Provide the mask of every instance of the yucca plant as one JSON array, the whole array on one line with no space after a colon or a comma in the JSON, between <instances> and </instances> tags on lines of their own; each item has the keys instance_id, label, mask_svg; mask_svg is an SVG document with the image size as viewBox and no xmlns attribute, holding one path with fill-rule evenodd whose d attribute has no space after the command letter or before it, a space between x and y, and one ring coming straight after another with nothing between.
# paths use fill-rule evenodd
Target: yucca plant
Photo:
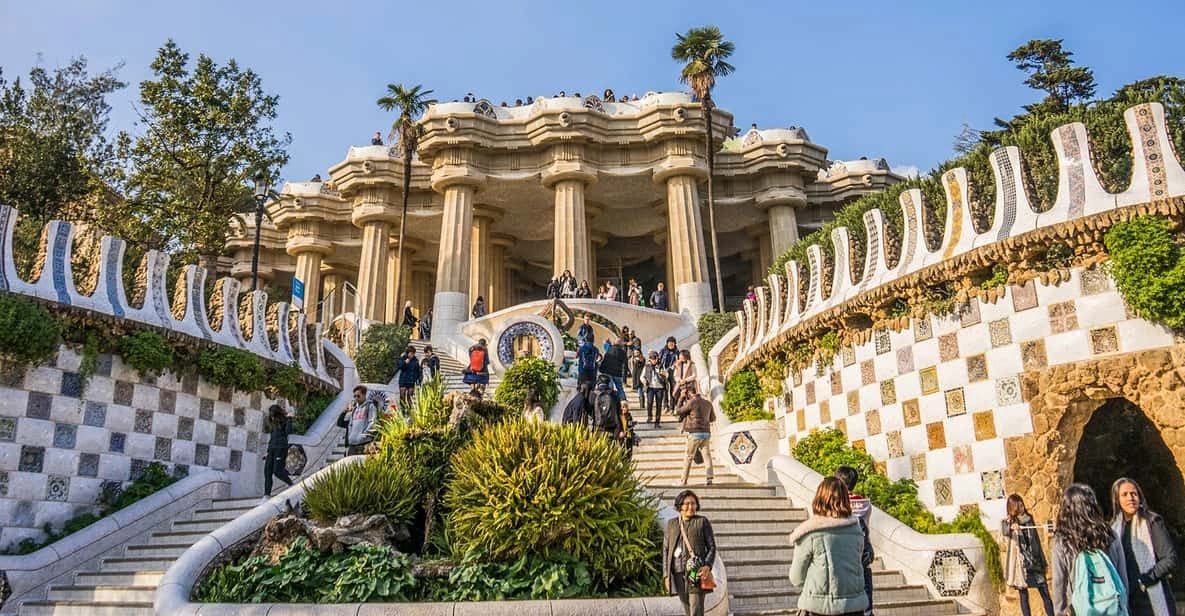
<instances>
[{"instance_id":1,"label":"yucca plant","mask_svg":"<svg viewBox=\"0 0 1185 616\"><path fill-rule=\"evenodd\" d=\"M446 408L444 402L445 386L439 371L433 379L426 381L417 387L414 397L408 409L412 425L419 427L442 427L447 425L451 409Z\"/></svg>"},{"instance_id":2,"label":"yucca plant","mask_svg":"<svg viewBox=\"0 0 1185 616\"><path fill-rule=\"evenodd\" d=\"M305 495L305 505L311 518L323 522L333 522L342 516L353 514L382 514L387 516L393 524L407 524L414 518L420 494L415 490L413 478L406 465L391 464L377 457L372 457L360 463L334 467L313 481Z\"/></svg>"},{"instance_id":3,"label":"yucca plant","mask_svg":"<svg viewBox=\"0 0 1185 616\"><path fill-rule=\"evenodd\" d=\"M444 496L450 530L459 552L480 555L492 561L510 561L529 553L548 560L566 553L588 564L601 589L608 589L642 576L653 575L652 569L659 563L655 503L641 492L631 463L625 459L619 446L605 437L578 426L510 421L493 426L479 433L452 457L452 474Z\"/></svg>"}]
</instances>

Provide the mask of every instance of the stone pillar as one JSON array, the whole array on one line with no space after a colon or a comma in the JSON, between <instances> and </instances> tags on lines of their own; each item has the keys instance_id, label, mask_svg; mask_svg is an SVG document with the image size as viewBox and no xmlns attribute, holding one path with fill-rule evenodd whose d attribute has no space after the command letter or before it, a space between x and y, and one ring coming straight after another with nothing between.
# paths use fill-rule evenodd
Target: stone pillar
<instances>
[{"instance_id":1,"label":"stone pillar","mask_svg":"<svg viewBox=\"0 0 1185 616\"><path fill-rule=\"evenodd\" d=\"M769 237L771 241L771 248L772 258L775 259L786 251L799 239L797 222L796 209L806 205L805 197L780 199L772 203L759 202L758 207L764 206L768 209L769 223Z\"/></svg>"},{"instance_id":2,"label":"stone pillar","mask_svg":"<svg viewBox=\"0 0 1185 616\"><path fill-rule=\"evenodd\" d=\"M470 242L472 238L473 212L476 186L482 179L466 168L452 169L444 168L433 175L433 188L444 196L441 230L436 272L436 286L433 303L433 327L432 338L435 343L442 343L448 337L457 333L459 324L469 318L469 285L471 262Z\"/></svg>"},{"instance_id":3,"label":"stone pillar","mask_svg":"<svg viewBox=\"0 0 1185 616\"><path fill-rule=\"evenodd\" d=\"M480 296L486 300L487 312L492 312L490 305L489 289L491 280L491 256L490 229L493 223L500 215L502 211L486 206L479 206L474 209L471 235L470 262L469 298L470 312L476 299Z\"/></svg>"},{"instance_id":4,"label":"stone pillar","mask_svg":"<svg viewBox=\"0 0 1185 616\"><path fill-rule=\"evenodd\" d=\"M598 275L600 261L598 257L603 247L607 245L609 239L607 235L603 233L596 232L590 234L590 279L589 277L590 288L594 294L604 277Z\"/></svg>"},{"instance_id":5,"label":"stone pillar","mask_svg":"<svg viewBox=\"0 0 1185 616\"><path fill-rule=\"evenodd\" d=\"M712 310L712 302L698 194L698 173L669 173L664 176L667 189L667 205L672 284L668 285L668 293L678 298L679 311L687 311L695 318ZM693 168L685 171L695 171L699 168Z\"/></svg>"},{"instance_id":6,"label":"stone pillar","mask_svg":"<svg viewBox=\"0 0 1185 616\"><path fill-rule=\"evenodd\" d=\"M316 322L325 323L329 317L333 317L340 313L343 301L341 296L344 291L341 288L344 282L343 276L334 269L328 269L321 273L322 287L320 296L325 300L325 305L314 315Z\"/></svg>"},{"instance_id":7,"label":"stone pillar","mask_svg":"<svg viewBox=\"0 0 1185 616\"><path fill-rule=\"evenodd\" d=\"M399 255L397 239L392 239L389 245L387 278L386 279L386 323L401 323L403 316L403 305L396 305L397 292L403 303L411 299L414 307L422 311L422 307L416 304L411 295L411 264L415 254L424 245L420 242L405 236L404 259L405 265L402 272L401 280L397 281L396 276L399 269Z\"/></svg>"},{"instance_id":8,"label":"stone pillar","mask_svg":"<svg viewBox=\"0 0 1185 616\"><path fill-rule=\"evenodd\" d=\"M388 188L380 187L370 187L357 191L352 219L353 224L362 229L362 240L358 279L358 303L362 317L371 321L382 321L386 316L386 294L390 230L392 222L398 220L398 210Z\"/></svg>"},{"instance_id":9,"label":"stone pillar","mask_svg":"<svg viewBox=\"0 0 1185 616\"><path fill-rule=\"evenodd\" d=\"M320 300L320 288L321 284L320 273L322 258L324 253L318 250L301 250L296 253L296 270L293 278L301 280L304 285L303 310L307 315L315 314L317 304ZM288 254L293 254L290 248Z\"/></svg>"},{"instance_id":10,"label":"stone pillar","mask_svg":"<svg viewBox=\"0 0 1185 616\"><path fill-rule=\"evenodd\" d=\"M750 245L755 247L745 257L751 261L752 270L750 275L751 285L765 285L765 276L773 261L771 236L766 224L758 224L745 229L752 241Z\"/></svg>"},{"instance_id":11,"label":"stone pillar","mask_svg":"<svg viewBox=\"0 0 1185 616\"><path fill-rule=\"evenodd\" d=\"M592 277L589 266L589 241L584 196L585 182L580 179L564 179L555 182L553 187L555 195L553 253L553 275L558 277L566 270L570 270L578 282Z\"/></svg>"},{"instance_id":12,"label":"stone pillar","mask_svg":"<svg viewBox=\"0 0 1185 616\"><path fill-rule=\"evenodd\" d=\"M490 312L503 309L511 305L506 295L506 288L508 284L506 265L507 253L514 243L514 237L501 234L493 234L490 240L490 259L488 265L490 279L486 292L487 306Z\"/></svg>"}]
</instances>

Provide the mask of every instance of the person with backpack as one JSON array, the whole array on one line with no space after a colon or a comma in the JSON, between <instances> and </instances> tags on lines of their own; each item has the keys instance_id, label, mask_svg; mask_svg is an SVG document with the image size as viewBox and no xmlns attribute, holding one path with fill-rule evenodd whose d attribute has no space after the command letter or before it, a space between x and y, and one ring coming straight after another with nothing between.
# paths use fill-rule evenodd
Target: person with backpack
<instances>
[{"instance_id":1,"label":"person with backpack","mask_svg":"<svg viewBox=\"0 0 1185 616\"><path fill-rule=\"evenodd\" d=\"M1046 616L1054 616L1054 610L1045 578L1047 565L1033 517L1029 513L1022 497L1018 494L1011 494L1007 500L1007 517L1001 522L1001 535L1009 540L1005 568L1005 579L1007 586L1017 589L1022 616L1031 616L1028 588L1036 588L1043 603Z\"/></svg>"},{"instance_id":2,"label":"person with backpack","mask_svg":"<svg viewBox=\"0 0 1185 616\"><path fill-rule=\"evenodd\" d=\"M868 598L868 606L862 613L866 616L872 616L873 594L871 565L875 558L875 554L870 541L869 530L869 525L872 509L872 505L868 498L854 492L855 487L859 480L858 470L850 466L840 465L833 474L842 481L847 491L852 514L859 522L864 539L862 549L861 561L864 573L864 587L865 593Z\"/></svg>"},{"instance_id":3,"label":"person with backpack","mask_svg":"<svg viewBox=\"0 0 1185 616\"><path fill-rule=\"evenodd\" d=\"M353 389L353 400L338 418L337 425L346 429L346 437L347 455L357 455L364 454L366 446L374 439L374 430L378 417L378 404L370 398L368 390L365 386L359 385Z\"/></svg>"},{"instance_id":4,"label":"person with backpack","mask_svg":"<svg viewBox=\"0 0 1185 616\"><path fill-rule=\"evenodd\" d=\"M1105 520L1093 489L1085 484L1074 483L1064 491L1056 519L1051 560L1052 568L1052 600L1056 616L1127 616L1127 581L1122 545Z\"/></svg>"},{"instance_id":5,"label":"person with backpack","mask_svg":"<svg viewBox=\"0 0 1185 616\"><path fill-rule=\"evenodd\" d=\"M1177 555L1163 517L1149 509L1140 486L1133 479L1122 477L1113 483L1111 491L1113 519L1112 530L1120 538L1124 559L1116 565L1123 568L1130 583L1128 587L1128 607L1130 616L1176 616L1176 605L1168 580L1177 565Z\"/></svg>"},{"instance_id":6,"label":"person with backpack","mask_svg":"<svg viewBox=\"0 0 1185 616\"><path fill-rule=\"evenodd\" d=\"M590 384L581 382L578 386L577 393L567 404L564 409L561 419L561 423L566 424L578 424L588 426L589 424L592 408L592 404L590 400Z\"/></svg>"},{"instance_id":7,"label":"person with backpack","mask_svg":"<svg viewBox=\"0 0 1185 616\"><path fill-rule=\"evenodd\" d=\"M269 408L268 422L269 426L269 437L264 468L265 475L264 486L264 499L271 497L274 476L292 487L294 483L287 471L286 464L287 453L289 446L289 436L292 431L291 421L283 407L274 403Z\"/></svg>"},{"instance_id":8,"label":"person with backpack","mask_svg":"<svg viewBox=\"0 0 1185 616\"><path fill-rule=\"evenodd\" d=\"M714 473L710 444L710 436L711 425L715 420L714 408L711 402L700 395L694 383L690 387L689 394L677 411L677 416L683 420L683 430L688 436L684 463L681 479L681 485L686 485L689 475L691 465L697 453L701 453L706 462L706 485L712 485Z\"/></svg>"},{"instance_id":9,"label":"person with backpack","mask_svg":"<svg viewBox=\"0 0 1185 616\"><path fill-rule=\"evenodd\" d=\"M625 436L624 427L622 423L620 400L615 389L607 375L598 375L596 388L588 395L592 409L589 427L593 430L605 433L612 439L620 442Z\"/></svg>"},{"instance_id":10,"label":"person with backpack","mask_svg":"<svg viewBox=\"0 0 1185 616\"><path fill-rule=\"evenodd\" d=\"M470 395L478 399L482 398L489 381L489 359L486 339L482 338L468 349L469 363L463 371L463 383L470 385Z\"/></svg>"},{"instance_id":11,"label":"person with backpack","mask_svg":"<svg viewBox=\"0 0 1185 616\"><path fill-rule=\"evenodd\" d=\"M651 351L647 362L643 368L642 377L646 392L646 399L647 423L651 423L656 429L660 426L661 419L667 387L667 374L659 364L659 355L657 351Z\"/></svg>"},{"instance_id":12,"label":"person with backpack","mask_svg":"<svg viewBox=\"0 0 1185 616\"><path fill-rule=\"evenodd\" d=\"M869 608L861 557L864 539L858 517L853 514L846 486L841 479L832 476L824 478L818 487L811 506L813 516L798 525L790 535L789 541L793 548L793 559L789 573L790 583L801 589L797 603L800 614L837 616L861 614Z\"/></svg>"},{"instance_id":13,"label":"person with backpack","mask_svg":"<svg viewBox=\"0 0 1185 616\"><path fill-rule=\"evenodd\" d=\"M397 363L399 393L401 403L406 404L410 402L414 394L415 386L422 381L422 373L420 364L416 357L415 347L409 345Z\"/></svg>"},{"instance_id":14,"label":"person with backpack","mask_svg":"<svg viewBox=\"0 0 1185 616\"><path fill-rule=\"evenodd\" d=\"M594 335L589 316L585 315L577 333L577 340L579 344L583 344L584 342L593 340Z\"/></svg>"},{"instance_id":15,"label":"person with backpack","mask_svg":"<svg viewBox=\"0 0 1185 616\"><path fill-rule=\"evenodd\" d=\"M605 353L599 365L599 372L609 377L613 386L617 391L619 399L625 399L624 379L628 370L628 360L622 339L618 338Z\"/></svg>"},{"instance_id":16,"label":"person with backpack","mask_svg":"<svg viewBox=\"0 0 1185 616\"><path fill-rule=\"evenodd\" d=\"M577 352L578 384L585 384L591 389L596 382L597 368L602 356L600 351L596 346L591 338L581 343Z\"/></svg>"}]
</instances>

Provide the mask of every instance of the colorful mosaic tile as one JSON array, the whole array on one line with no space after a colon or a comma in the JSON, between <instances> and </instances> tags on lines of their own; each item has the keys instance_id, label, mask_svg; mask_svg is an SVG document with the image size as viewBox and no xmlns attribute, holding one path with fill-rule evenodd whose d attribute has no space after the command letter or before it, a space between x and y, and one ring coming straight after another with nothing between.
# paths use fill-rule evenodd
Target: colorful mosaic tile
<instances>
[{"instance_id":1,"label":"colorful mosaic tile","mask_svg":"<svg viewBox=\"0 0 1185 616\"><path fill-rule=\"evenodd\" d=\"M136 409L134 423L134 431L138 433L152 434L153 413L152 411L144 409Z\"/></svg>"},{"instance_id":2,"label":"colorful mosaic tile","mask_svg":"<svg viewBox=\"0 0 1185 616\"><path fill-rule=\"evenodd\" d=\"M55 475L50 475L47 482L46 489L46 500L53 502L67 502L69 497L69 491L70 481L68 477Z\"/></svg>"},{"instance_id":3,"label":"colorful mosaic tile","mask_svg":"<svg viewBox=\"0 0 1185 616\"><path fill-rule=\"evenodd\" d=\"M99 427L104 427L106 418L107 406L104 402L87 401L84 406L84 415L83 424L88 426Z\"/></svg>"},{"instance_id":4,"label":"colorful mosaic tile","mask_svg":"<svg viewBox=\"0 0 1185 616\"><path fill-rule=\"evenodd\" d=\"M214 400L205 398L201 398L199 404L199 419L208 420L213 420L214 404Z\"/></svg>"},{"instance_id":5,"label":"colorful mosaic tile","mask_svg":"<svg viewBox=\"0 0 1185 616\"><path fill-rule=\"evenodd\" d=\"M55 425L53 443L55 448L64 449L73 449L76 444L77 425L73 424L63 424L59 423Z\"/></svg>"},{"instance_id":6,"label":"colorful mosaic tile","mask_svg":"<svg viewBox=\"0 0 1185 616\"><path fill-rule=\"evenodd\" d=\"M850 346L845 346L841 348L842 363L845 367L853 365L855 362L855 355L854 348Z\"/></svg>"},{"instance_id":7,"label":"colorful mosaic tile","mask_svg":"<svg viewBox=\"0 0 1185 616\"><path fill-rule=\"evenodd\" d=\"M934 490L935 504L938 506L948 506L953 504L953 498L950 478L935 479L933 484Z\"/></svg>"},{"instance_id":8,"label":"colorful mosaic tile","mask_svg":"<svg viewBox=\"0 0 1185 616\"><path fill-rule=\"evenodd\" d=\"M1002 406L1020 403L1022 399L1021 389L1018 375L1014 375L996 380L995 386L997 403Z\"/></svg>"},{"instance_id":9,"label":"colorful mosaic tile","mask_svg":"<svg viewBox=\"0 0 1185 616\"><path fill-rule=\"evenodd\" d=\"M156 437L154 444L154 459L160 461L171 461L172 439L164 437Z\"/></svg>"},{"instance_id":10,"label":"colorful mosaic tile","mask_svg":"<svg viewBox=\"0 0 1185 616\"><path fill-rule=\"evenodd\" d=\"M779 440L787 438L787 429L786 424L788 417L784 415L775 419L775 424L777 428L778 436Z\"/></svg>"},{"instance_id":11,"label":"colorful mosaic tile","mask_svg":"<svg viewBox=\"0 0 1185 616\"><path fill-rule=\"evenodd\" d=\"M835 370L837 371L832 371L829 378L830 382L831 395L836 396L842 394L843 390L841 371Z\"/></svg>"},{"instance_id":12,"label":"colorful mosaic tile","mask_svg":"<svg viewBox=\"0 0 1185 616\"><path fill-rule=\"evenodd\" d=\"M38 446L21 446L20 458L18 464L18 471L38 473L42 472L44 462L45 448Z\"/></svg>"},{"instance_id":13,"label":"colorful mosaic tile","mask_svg":"<svg viewBox=\"0 0 1185 616\"><path fill-rule=\"evenodd\" d=\"M867 360L860 363L861 375L861 381L862 385L869 385L876 382L874 360Z\"/></svg>"},{"instance_id":14,"label":"colorful mosaic tile","mask_svg":"<svg viewBox=\"0 0 1185 616\"><path fill-rule=\"evenodd\" d=\"M964 393L962 388L956 388L945 392L945 400L947 416L952 417L962 415L966 412L965 398Z\"/></svg>"},{"instance_id":15,"label":"colorful mosaic tile","mask_svg":"<svg viewBox=\"0 0 1185 616\"><path fill-rule=\"evenodd\" d=\"M910 346L897 350L897 367L899 375L909 373L914 371L914 364L912 348L913 347Z\"/></svg>"},{"instance_id":16,"label":"colorful mosaic tile","mask_svg":"<svg viewBox=\"0 0 1185 616\"><path fill-rule=\"evenodd\" d=\"M987 440L996 438L997 434L994 419L994 411L990 410L979 412L973 414L973 422L976 440L979 441Z\"/></svg>"},{"instance_id":17,"label":"colorful mosaic tile","mask_svg":"<svg viewBox=\"0 0 1185 616\"><path fill-rule=\"evenodd\" d=\"M940 360L944 362L953 360L959 358L959 349L957 333L950 333L939 336L939 350Z\"/></svg>"},{"instance_id":18,"label":"colorful mosaic tile","mask_svg":"<svg viewBox=\"0 0 1185 616\"><path fill-rule=\"evenodd\" d=\"M831 419L830 405L828 400L824 400L819 403L820 423L821 425L830 423Z\"/></svg>"},{"instance_id":19,"label":"colorful mosaic tile","mask_svg":"<svg viewBox=\"0 0 1185 616\"><path fill-rule=\"evenodd\" d=\"M926 454L922 453L910 456L911 470L911 478L916 482L920 482L925 480L927 475L927 469Z\"/></svg>"},{"instance_id":20,"label":"colorful mosaic tile","mask_svg":"<svg viewBox=\"0 0 1185 616\"><path fill-rule=\"evenodd\" d=\"M806 430L806 424L805 409L799 409L796 413L796 424L798 432L802 432Z\"/></svg>"},{"instance_id":21,"label":"colorful mosaic tile","mask_svg":"<svg viewBox=\"0 0 1185 616\"><path fill-rule=\"evenodd\" d=\"M980 323L981 318L979 302L977 298L972 298L960 309L960 323L962 327L968 327Z\"/></svg>"},{"instance_id":22,"label":"colorful mosaic tile","mask_svg":"<svg viewBox=\"0 0 1185 616\"><path fill-rule=\"evenodd\" d=\"M881 329L874 332L875 346L875 350L877 355L883 354L889 352L891 349L890 331Z\"/></svg>"},{"instance_id":23,"label":"colorful mosaic tile","mask_svg":"<svg viewBox=\"0 0 1185 616\"><path fill-rule=\"evenodd\" d=\"M945 448L946 446L944 423L940 421L930 423L926 425L928 447L931 451Z\"/></svg>"},{"instance_id":24,"label":"colorful mosaic tile","mask_svg":"<svg viewBox=\"0 0 1185 616\"><path fill-rule=\"evenodd\" d=\"M7 471L0 471L0 497L4 497L8 495L9 476Z\"/></svg>"},{"instance_id":25,"label":"colorful mosaic tile","mask_svg":"<svg viewBox=\"0 0 1185 616\"><path fill-rule=\"evenodd\" d=\"M844 434L846 438L848 433L846 423L846 418L842 418L835 421L834 428Z\"/></svg>"},{"instance_id":26,"label":"colorful mosaic tile","mask_svg":"<svg viewBox=\"0 0 1185 616\"><path fill-rule=\"evenodd\" d=\"M1119 351L1119 340L1117 330L1115 326L1110 326L1091 330L1090 333L1092 353L1097 354L1110 353Z\"/></svg>"},{"instance_id":27,"label":"colorful mosaic tile","mask_svg":"<svg viewBox=\"0 0 1185 616\"><path fill-rule=\"evenodd\" d=\"M130 406L132 403L134 388L133 384L129 382L117 380L114 385L113 400L114 404L125 406Z\"/></svg>"},{"instance_id":28,"label":"colorful mosaic tile","mask_svg":"<svg viewBox=\"0 0 1185 616\"><path fill-rule=\"evenodd\" d=\"M933 366L924 368L919 371L920 386L923 395L933 394L937 392L939 388L937 368Z\"/></svg>"},{"instance_id":29,"label":"colorful mosaic tile","mask_svg":"<svg viewBox=\"0 0 1185 616\"><path fill-rule=\"evenodd\" d=\"M886 406L896 402L896 398L895 383L893 379L888 379L880 383L881 401L881 405Z\"/></svg>"},{"instance_id":30,"label":"colorful mosaic tile","mask_svg":"<svg viewBox=\"0 0 1185 616\"><path fill-rule=\"evenodd\" d=\"M109 443L108 450L113 453L124 453L126 442L126 434L119 432L111 432L109 439Z\"/></svg>"},{"instance_id":31,"label":"colorful mosaic tile","mask_svg":"<svg viewBox=\"0 0 1185 616\"><path fill-rule=\"evenodd\" d=\"M792 371L792 382L795 387L802 386L803 380L802 371L797 369Z\"/></svg>"},{"instance_id":32,"label":"colorful mosaic tile","mask_svg":"<svg viewBox=\"0 0 1185 616\"><path fill-rule=\"evenodd\" d=\"M1048 364L1045 341L1044 339L1026 341L1021 343L1021 351L1022 365L1024 370L1044 369Z\"/></svg>"},{"instance_id":33,"label":"colorful mosaic tile","mask_svg":"<svg viewBox=\"0 0 1185 616\"><path fill-rule=\"evenodd\" d=\"M985 354L979 354L966 358L966 363L969 382L978 382L988 379L988 370L986 356Z\"/></svg>"},{"instance_id":34,"label":"colorful mosaic tile","mask_svg":"<svg viewBox=\"0 0 1185 616\"><path fill-rule=\"evenodd\" d=\"M99 454L95 453L81 453L79 457L78 470L78 475L85 477L97 477L100 458Z\"/></svg>"},{"instance_id":35,"label":"colorful mosaic tile","mask_svg":"<svg viewBox=\"0 0 1185 616\"><path fill-rule=\"evenodd\" d=\"M981 479L983 490L983 495L985 500L994 500L1004 498L1004 487L1002 478L1002 474L1000 470L981 472Z\"/></svg>"},{"instance_id":36,"label":"colorful mosaic tile","mask_svg":"<svg viewBox=\"0 0 1185 616\"><path fill-rule=\"evenodd\" d=\"M195 444L194 464L200 466L209 466L209 452L210 446L206 444L199 444Z\"/></svg>"},{"instance_id":37,"label":"colorful mosaic tile","mask_svg":"<svg viewBox=\"0 0 1185 616\"><path fill-rule=\"evenodd\" d=\"M917 399L905 400L902 404L902 408L904 420L906 426L916 426L921 424L920 410L920 406Z\"/></svg>"},{"instance_id":38,"label":"colorful mosaic tile","mask_svg":"<svg viewBox=\"0 0 1185 616\"><path fill-rule=\"evenodd\" d=\"M904 456L904 448L901 431L897 430L886 432L888 455L891 458L895 458Z\"/></svg>"},{"instance_id":39,"label":"colorful mosaic tile","mask_svg":"<svg viewBox=\"0 0 1185 616\"><path fill-rule=\"evenodd\" d=\"M853 391L848 393L847 398L848 415L853 415L860 412L860 396L858 391Z\"/></svg>"},{"instance_id":40,"label":"colorful mosaic tile","mask_svg":"<svg viewBox=\"0 0 1185 616\"><path fill-rule=\"evenodd\" d=\"M932 331L931 322L929 316L918 318L913 320L913 329L915 342L919 342L930 339L932 336Z\"/></svg>"},{"instance_id":41,"label":"colorful mosaic tile","mask_svg":"<svg viewBox=\"0 0 1185 616\"><path fill-rule=\"evenodd\" d=\"M805 393L805 399L807 405L814 404L816 400L815 393L815 385L814 380L806 384L804 389Z\"/></svg>"},{"instance_id":42,"label":"colorful mosaic tile","mask_svg":"<svg viewBox=\"0 0 1185 616\"><path fill-rule=\"evenodd\" d=\"M853 449L863 452L866 452L866 443L864 439L859 439L852 442Z\"/></svg>"},{"instance_id":43,"label":"colorful mosaic tile","mask_svg":"<svg viewBox=\"0 0 1185 616\"><path fill-rule=\"evenodd\" d=\"M14 442L16 433L16 418L8 417L0 417L0 442Z\"/></svg>"},{"instance_id":44,"label":"colorful mosaic tile","mask_svg":"<svg viewBox=\"0 0 1185 616\"><path fill-rule=\"evenodd\" d=\"M989 322L989 335L991 344L994 348L1012 344L1012 339L1010 327L1010 322L1008 318L1003 318Z\"/></svg>"},{"instance_id":45,"label":"colorful mosaic tile","mask_svg":"<svg viewBox=\"0 0 1185 616\"><path fill-rule=\"evenodd\" d=\"M175 411L176 397L176 392L169 390L161 389L159 392L159 410L168 413L172 413Z\"/></svg>"},{"instance_id":46,"label":"colorful mosaic tile","mask_svg":"<svg viewBox=\"0 0 1185 616\"><path fill-rule=\"evenodd\" d=\"M60 387L60 394L66 396L77 398L81 398L83 387L83 382L80 374L76 372L63 372Z\"/></svg>"},{"instance_id":47,"label":"colorful mosaic tile","mask_svg":"<svg viewBox=\"0 0 1185 616\"><path fill-rule=\"evenodd\" d=\"M226 447L228 443L228 426L220 425L216 425L215 430L214 445L217 446Z\"/></svg>"},{"instance_id":48,"label":"colorful mosaic tile","mask_svg":"<svg viewBox=\"0 0 1185 616\"><path fill-rule=\"evenodd\" d=\"M1073 300L1069 300L1049 305L1048 309L1051 331L1054 334L1063 333L1077 329L1078 325L1076 313L1076 305Z\"/></svg>"},{"instance_id":49,"label":"colorful mosaic tile","mask_svg":"<svg viewBox=\"0 0 1185 616\"><path fill-rule=\"evenodd\" d=\"M1018 312L1030 309L1038 305L1038 301L1035 284L1035 280L1030 280L1022 285L1010 285L1010 289L1012 298L1014 311Z\"/></svg>"},{"instance_id":50,"label":"colorful mosaic tile","mask_svg":"<svg viewBox=\"0 0 1185 616\"><path fill-rule=\"evenodd\" d=\"M31 418L48 420L50 416L52 397L51 395L39 392L29 392L26 405L26 416Z\"/></svg>"},{"instance_id":51,"label":"colorful mosaic tile","mask_svg":"<svg viewBox=\"0 0 1185 616\"><path fill-rule=\"evenodd\" d=\"M1100 294L1109 291L1111 287L1110 280L1106 273L1097 268L1091 268L1082 271L1080 279L1081 293L1084 296L1088 296Z\"/></svg>"},{"instance_id":52,"label":"colorful mosaic tile","mask_svg":"<svg viewBox=\"0 0 1185 616\"><path fill-rule=\"evenodd\" d=\"M974 465L972 449L970 444L965 444L952 447L952 454L955 474L962 474L969 473L974 471Z\"/></svg>"},{"instance_id":53,"label":"colorful mosaic tile","mask_svg":"<svg viewBox=\"0 0 1185 616\"><path fill-rule=\"evenodd\" d=\"M865 413L866 426L868 435L871 436L877 435L881 433L881 424L879 410L873 409Z\"/></svg>"},{"instance_id":54,"label":"colorful mosaic tile","mask_svg":"<svg viewBox=\"0 0 1185 616\"><path fill-rule=\"evenodd\" d=\"M733 434L731 438L728 450L730 455L735 463L741 465L748 464L751 460L757 449L757 445L751 435L748 431L741 431Z\"/></svg>"}]
</instances>

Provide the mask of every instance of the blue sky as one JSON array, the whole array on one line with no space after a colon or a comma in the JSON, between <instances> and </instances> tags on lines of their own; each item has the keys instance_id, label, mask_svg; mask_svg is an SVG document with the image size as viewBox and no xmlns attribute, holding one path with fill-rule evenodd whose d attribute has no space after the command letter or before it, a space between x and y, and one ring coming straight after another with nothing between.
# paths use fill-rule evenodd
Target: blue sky
<instances>
[{"instance_id":1,"label":"blue sky","mask_svg":"<svg viewBox=\"0 0 1185 616\"><path fill-rule=\"evenodd\" d=\"M292 160L282 175L300 181L342 160L349 145L364 143L375 130L386 130L392 119L373 104L388 82L423 83L446 101L472 91L495 102L563 91L589 93L611 87L619 94L678 88L676 64L668 57L674 33L715 22L736 45L736 73L719 82L716 98L742 128L800 125L835 158L886 157L892 165L927 169L950 156L952 139L964 122L986 128L994 116L1008 117L1040 95L1021 84L1023 76L1004 56L1030 38L1063 38L1077 61L1094 69L1101 95L1133 80L1157 74L1185 75L1185 48L1180 41L1185 5L1181 0L1151 0L1135 3L1097 2L684 2L637 0L630 2L383 2L145 2L118 0L61 0L49 3L0 0L0 63L7 77L25 73L40 55L45 66L64 65L71 56L85 55L95 70L125 61L121 75L130 85L114 101L113 127L133 130L135 84L151 75L148 66L157 48L170 36L195 57L201 51L221 62L231 57L261 73L266 90L281 95L278 129L293 133Z\"/></svg>"}]
</instances>

